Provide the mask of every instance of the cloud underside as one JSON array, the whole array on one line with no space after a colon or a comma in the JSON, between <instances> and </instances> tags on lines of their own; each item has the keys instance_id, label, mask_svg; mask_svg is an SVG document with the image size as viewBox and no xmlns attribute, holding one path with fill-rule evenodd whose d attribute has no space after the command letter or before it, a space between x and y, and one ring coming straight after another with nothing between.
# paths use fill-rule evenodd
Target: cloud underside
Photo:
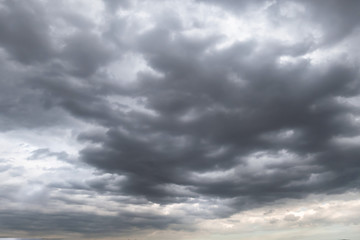
<instances>
[{"instance_id":1,"label":"cloud underside","mask_svg":"<svg viewBox=\"0 0 360 240\"><path fill-rule=\"evenodd\" d=\"M51 189L68 187L102 194L142 199L148 204L210 204L221 202L224 206L195 217L200 218L222 218L256 207L261 207L282 199L304 199L310 194L336 194L358 189L360 181L359 80L357 50L360 2L356 1L265 1L204 1L130 1L119 4L115 1L96 2L86 14L75 7L65 0L50 4L45 1L0 1L0 112L0 129L4 132L28 130L33 131L67 128L74 131L73 139L83 146L78 152L78 161L72 161L67 153L38 149L28 160L33 161L43 156L55 157L79 167L91 166L99 174L111 174L120 180L109 182L109 178L100 178L86 185L48 183L45 187ZM23 226L20 230L37 233L55 229L59 231L94 233L113 232L134 227L162 229L185 222L174 215L135 215L101 216L101 220L96 220L96 216L48 213L36 217L39 224L30 223L34 213L8 212L1 225L5 230ZM91 226L83 222L90 218L94 219ZM52 219L43 226L43 219Z\"/></svg>"}]
</instances>

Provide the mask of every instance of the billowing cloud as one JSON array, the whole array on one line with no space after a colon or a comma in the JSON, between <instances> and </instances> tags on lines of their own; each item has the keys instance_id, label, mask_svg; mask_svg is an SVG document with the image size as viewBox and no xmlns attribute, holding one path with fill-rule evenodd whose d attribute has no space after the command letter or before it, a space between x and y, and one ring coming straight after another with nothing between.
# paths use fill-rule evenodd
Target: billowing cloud
<instances>
[{"instance_id":1,"label":"billowing cloud","mask_svg":"<svg viewBox=\"0 0 360 240\"><path fill-rule=\"evenodd\" d=\"M359 82L358 59L359 22L357 1L175 1L92 1L59 1L55 3L31 0L23 4L18 1L0 1L0 76L1 142L7 147L0 156L1 195L4 200L0 219L3 232L25 232L32 236L72 234L90 237L125 235L134 229L168 231L195 231L212 221L231 225L230 219L239 214L264 209L272 215L271 206L288 201L308 201L310 196L342 195L358 191L360 166L359 133ZM294 211L271 217L268 221L291 225L306 220ZM327 212L320 218L308 217L306 223L325 222L327 218L347 222L342 218L332 218Z\"/></svg>"}]
</instances>

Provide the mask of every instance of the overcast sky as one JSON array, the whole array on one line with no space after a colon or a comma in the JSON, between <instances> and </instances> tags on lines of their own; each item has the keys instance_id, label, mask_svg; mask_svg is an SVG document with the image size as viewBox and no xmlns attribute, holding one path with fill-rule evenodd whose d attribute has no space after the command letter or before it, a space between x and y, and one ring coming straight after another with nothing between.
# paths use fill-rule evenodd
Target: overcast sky
<instances>
[{"instance_id":1,"label":"overcast sky","mask_svg":"<svg viewBox=\"0 0 360 240\"><path fill-rule=\"evenodd\" d=\"M0 0L0 237L77 239L160 240L322 240L357 239L360 234L360 84L359 78L360 43L360 1L342 0L292 1L196 0Z\"/></svg>"}]
</instances>

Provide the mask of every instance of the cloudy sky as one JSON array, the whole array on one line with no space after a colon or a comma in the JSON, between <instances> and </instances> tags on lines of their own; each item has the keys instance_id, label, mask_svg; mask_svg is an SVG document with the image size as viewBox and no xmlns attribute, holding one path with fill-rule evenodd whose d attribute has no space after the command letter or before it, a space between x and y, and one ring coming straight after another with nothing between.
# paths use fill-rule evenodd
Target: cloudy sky
<instances>
[{"instance_id":1,"label":"cloudy sky","mask_svg":"<svg viewBox=\"0 0 360 240\"><path fill-rule=\"evenodd\" d=\"M360 1L344 0L245 1L241 0L91 0L0 0L0 237L78 239L157 240L306 240L357 239L360 234L360 98L359 64L360 56Z\"/></svg>"}]
</instances>

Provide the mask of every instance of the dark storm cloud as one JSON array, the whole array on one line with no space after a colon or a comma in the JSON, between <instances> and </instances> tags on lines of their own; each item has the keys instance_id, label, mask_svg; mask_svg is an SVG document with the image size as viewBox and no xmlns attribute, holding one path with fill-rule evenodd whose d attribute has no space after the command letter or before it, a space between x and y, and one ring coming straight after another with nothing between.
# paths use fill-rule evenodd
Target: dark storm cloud
<instances>
[{"instance_id":1,"label":"dark storm cloud","mask_svg":"<svg viewBox=\"0 0 360 240\"><path fill-rule=\"evenodd\" d=\"M306 5L311 15L312 20L321 25L325 30L326 34L324 37L324 44L332 44L343 39L350 34L359 27L360 19L358 12L360 9L360 2L355 0L347 0L343 1L335 0L329 1L307 1Z\"/></svg>"},{"instance_id":2,"label":"dark storm cloud","mask_svg":"<svg viewBox=\"0 0 360 240\"><path fill-rule=\"evenodd\" d=\"M86 32L80 32L75 34L68 39L66 39L66 45L62 53L64 56L64 61L71 66L70 67L71 69L74 65L74 74L81 77L88 77L94 73L98 68L100 66L106 64L106 63L111 55L110 49L105 46L108 45L100 40L95 34L91 34Z\"/></svg>"},{"instance_id":3,"label":"dark storm cloud","mask_svg":"<svg viewBox=\"0 0 360 240\"><path fill-rule=\"evenodd\" d=\"M48 13L42 5L36 1L28 1L24 3L17 1L3 1L1 4L0 16L1 20L0 32L1 52L2 56L1 73L1 113L1 130L9 130L21 128L26 128L41 127L68 122L68 117L58 108L52 108L51 101L51 97L44 92L28 87L29 79L35 75L38 77L37 71L42 69L44 64L46 69L52 67L45 65L51 61L56 60L56 52L50 34L50 27L47 16Z\"/></svg>"},{"instance_id":4,"label":"dark storm cloud","mask_svg":"<svg viewBox=\"0 0 360 240\"><path fill-rule=\"evenodd\" d=\"M358 87L356 70L336 62L324 69L316 69L305 60L287 68L277 65L276 61L283 53L292 53L299 46L277 46L275 51L254 41L235 45L227 49L209 54L204 52L213 42L199 44L195 41L181 37L170 40L170 33L161 29L155 29L141 36L138 46L151 67L165 76L150 83L145 81L140 87L145 89L146 106L157 113L156 117L136 114L127 114L132 121L122 124L126 130L109 129L106 140L101 140L103 147L94 149L90 148L83 150L84 161L107 171L125 174L129 180L122 186L124 191L130 194L143 195L154 201L176 201L187 197L199 195L220 196L225 198L241 196L249 197L262 202L263 198L273 200L284 197L301 197L311 192L321 192L342 186L350 186L357 176L342 178L348 173L330 166L340 158L333 153L344 154L335 146L331 145L330 140L337 136L356 136L358 132L348 116L355 110L338 102L335 97L349 97L358 93ZM268 175L263 175L260 168L258 173L244 171L240 180L235 175L226 180L216 179L212 182L189 177L194 172L224 171L246 164L244 159L250 154L262 151L274 153L283 149L295 153L299 159L289 165L281 165L268 166L274 172ZM352 159L359 156L354 152L341 160L343 166L351 169L355 172L359 169ZM312 174L321 174L331 171L330 179L311 184L307 183ZM166 188L166 184L181 185L190 191L183 195ZM275 135L287 130L291 130L295 132L291 138L283 140ZM322 155L330 153L333 157L324 162ZM254 53L255 47L265 48L260 53ZM312 161L303 161L310 156L314 157ZM228 76L234 76L237 81ZM184 119L188 114L189 120ZM305 183L294 184L298 181Z\"/></svg>"},{"instance_id":5,"label":"dark storm cloud","mask_svg":"<svg viewBox=\"0 0 360 240\"><path fill-rule=\"evenodd\" d=\"M123 192L133 195L142 195L155 202L180 201L190 197L202 195L230 198L244 197L259 203L289 197L299 198L311 193L328 192L355 187L358 179L355 173L360 169L355 159L360 157L355 149L348 148L345 152L332 144L331 140L337 136L348 137L357 136L359 132L351 120L352 114L359 111L355 108L339 102L339 97L345 98L358 95L357 70L340 62L331 62L329 66L315 67L307 60L302 60L290 66L281 66L277 62L282 55L296 56L304 54L309 50L308 43L290 45L252 40L234 45L226 49L207 52L216 42L217 37L204 41L196 40L182 36L173 38L169 29L159 27L149 31L138 38L137 47L152 68L164 75L158 79L146 81L146 75L140 76L143 80L139 87L139 91L144 93L146 107L154 111L156 116L128 113L130 121L124 122L121 129L110 129L100 148L87 148L82 153L86 162L106 171L124 174L128 179L122 186ZM254 171L247 170L246 158L257 152L264 151L274 155L283 149L295 155L296 161L282 165L265 165L272 172L264 175L261 168ZM227 171L236 167L245 169L224 180L220 178L204 179L193 177L194 173L210 173L216 171ZM167 188L168 184L182 187L187 190L180 193L173 188ZM290 138L283 139L279 136L286 131L292 131ZM314 175L319 177L313 181Z\"/></svg>"},{"instance_id":6,"label":"dark storm cloud","mask_svg":"<svg viewBox=\"0 0 360 240\"><path fill-rule=\"evenodd\" d=\"M21 1L5 1L4 8L1 9L0 16L0 40L1 46L11 53L14 58L20 62L29 64L33 62L44 61L48 60L53 53L53 48L50 36L49 35L49 26L46 21L46 13L42 7L35 1L19 2Z\"/></svg>"},{"instance_id":7,"label":"dark storm cloud","mask_svg":"<svg viewBox=\"0 0 360 240\"><path fill-rule=\"evenodd\" d=\"M98 84L91 80L91 76L96 73L98 69L107 63L114 57L112 43L88 30L95 25L88 24L89 20L76 14L64 4L58 3L54 7L45 5L36 1L28 1L24 4L17 1L3 1L0 10L0 39L2 60L1 73L1 103L0 107L3 114L1 118L1 130L9 130L19 128L29 128L59 125L67 125L73 121L72 117L63 112L63 108L78 116L86 116L96 108L110 108L102 103L100 95L107 91L114 91L115 87L110 85ZM73 27L74 33L56 37L57 32L68 31L67 27ZM121 51L117 51L116 59L121 58ZM88 102L89 109L84 108L83 102ZM93 104L102 106L90 106ZM90 78L86 82L85 78Z\"/></svg>"},{"instance_id":8,"label":"dark storm cloud","mask_svg":"<svg viewBox=\"0 0 360 240\"><path fill-rule=\"evenodd\" d=\"M23 128L32 129L30 128L50 126L55 124L60 125L68 123L71 119L59 108L53 108L51 97L45 92L34 89L27 86L28 82L28 79L33 73L27 70L21 65L15 64L2 59L0 69L0 82L1 86L0 91L0 102L1 100L0 108L1 112L0 119L1 124L0 129L2 131L7 131L15 129Z\"/></svg>"},{"instance_id":9,"label":"dark storm cloud","mask_svg":"<svg viewBox=\"0 0 360 240\"><path fill-rule=\"evenodd\" d=\"M82 234L85 236L94 236L99 235L104 236L110 236L115 234L124 233L138 229L144 230L151 228L162 229L180 224L179 220L173 217L163 217L152 214L142 214L140 215L129 212L119 212L119 214L114 216L104 216L95 214L76 212L42 213L30 211L10 211L3 210L1 211L0 226L1 232L6 232L10 230L17 231L22 231L29 232L36 236L49 234L53 235L65 232Z\"/></svg>"},{"instance_id":10,"label":"dark storm cloud","mask_svg":"<svg viewBox=\"0 0 360 240\"><path fill-rule=\"evenodd\" d=\"M333 193L340 192L359 187L360 153L356 145L337 143L339 139L350 139L359 136L359 129L355 119L359 113L358 107L347 102L359 94L358 70L346 59L330 60L325 64L314 65L307 58L299 58L293 64L279 64L282 56L300 57L324 45L334 44L358 28L358 19L355 15L358 3L346 0L343 8L337 9L339 2L333 1L322 8L324 2L304 2L305 14L311 16L308 24L320 25L324 32L324 40L319 45L311 37L293 44L254 38L220 49L215 47L225 37L216 31L205 37L192 37L184 34L186 24L181 24L180 16L167 15L156 17L154 27L132 35L131 41L123 43L124 28L136 26L130 24L130 18L120 18L125 22L117 23L115 18L109 18L104 29L95 29L84 20L75 17L66 18L60 10L55 17L76 29L63 37L50 37L50 19L46 17L51 8L32 1L21 4L16 1L4 1L0 17L0 41L4 65L0 81L3 101L0 106L4 114L5 130L47 125L60 127L65 120L76 129L74 118L105 130L81 130L78 140L87 146L80 152L81 160L102 172L121 175L124 179L99 178L88 181L74 181L51 183L47 187L74 190L85 190L137 198L163 204L174 203L195 203L205 198L210 206L214 199L224 200L225 206L202 217L227 216L242 210L286 198L302 198L311 193ZM182 220L154 215L136 215L124 212L115 217L68 213L36 214L30 211L18 212L2 211L1 228L5 230L22 230L30 232L54 232L109 233L133 228L165 228ZM122 75L114 80L104 69L110 63L124 58L125 52L140 55L152 71L137 71L135 83L118 83L113 81L129 80ZM232 1L201 1L205 4L217 4L225 8L242 9L255 8L264 1ZM34 151L30 159L53 156L66 159L65 152L52 152L47 148ZM278 2L269 8L267 13L271 19L282 19L276 8L286 3ZM131 3L121 6L114 1L105 1L107 11L113 13L116 7L131 8ZM125 97L134 100L132 104L112 102L111 97ZM73 205L82 202L58 196L57 200ZM334 28L327 20L326 15L339 20ZM59 40L62 47L54 49L54 40ZM147 111L137 111L138 104Z\"/></svg>"}]
</instances>

